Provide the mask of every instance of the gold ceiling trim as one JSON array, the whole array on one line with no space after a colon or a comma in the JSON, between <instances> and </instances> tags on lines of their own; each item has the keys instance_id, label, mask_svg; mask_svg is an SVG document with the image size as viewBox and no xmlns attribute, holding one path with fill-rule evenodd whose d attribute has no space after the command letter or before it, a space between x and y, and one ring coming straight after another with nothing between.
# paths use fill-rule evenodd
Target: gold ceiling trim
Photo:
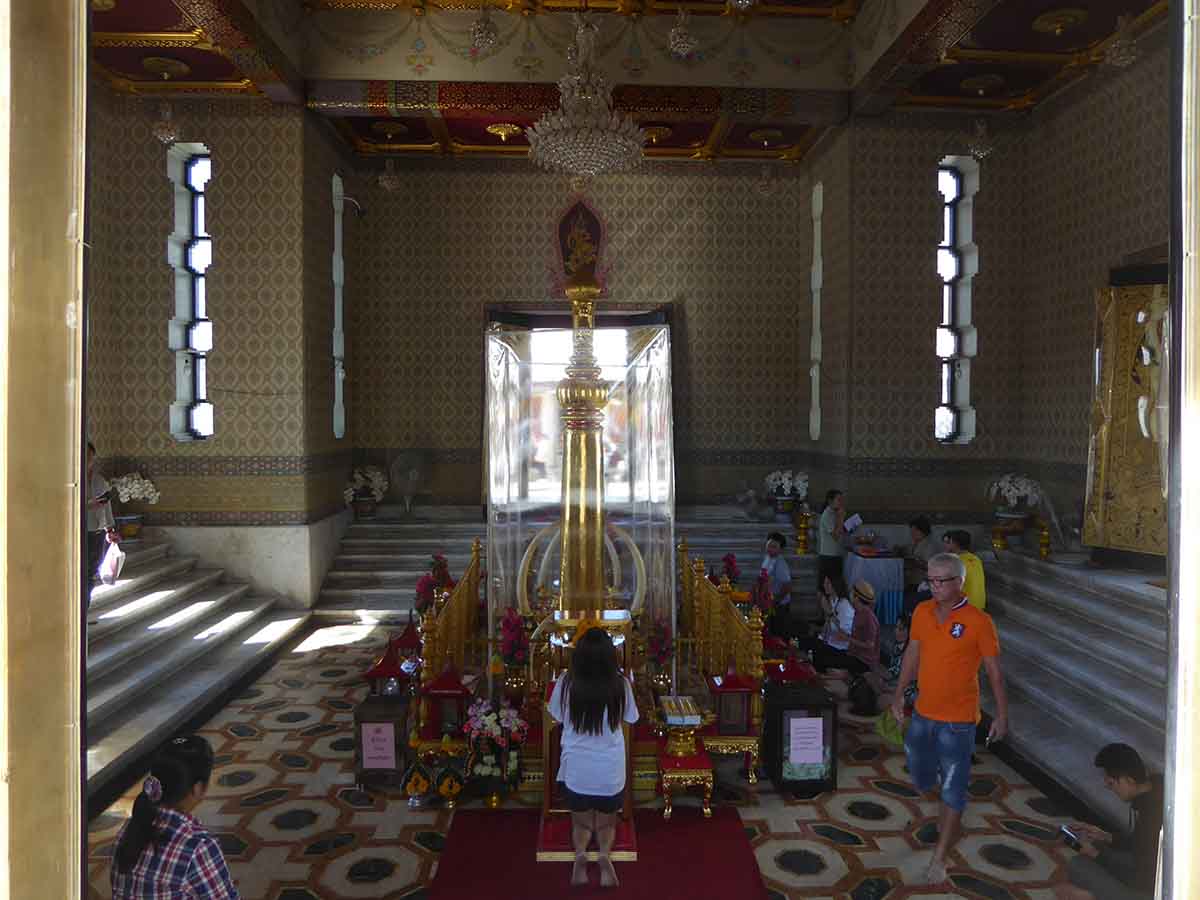
<instances>
[{"instance_id":1,"label":"gold ceiling trim","mask_svg":"<svg viewBox=\"0 0 1200 900\"><path fill-rule=\"evenodd\" d=\"M177 95L200 94L236 97L257 98L263 96L248 78L235 81L165 81L160 79L143 81L131 79L112 70L98 63L93 62L94 69L108 81L111 88L120 93L149 96L154 95Z\"/></svg>"},{"instance_id":2,"label":"gold ceiling trim","mask_svg":"<svg viewBox=\"0 0 1200 900\"><path fill-rule=\"evenodd\" d=\"M451 152L456 155L495 155L508 157L527 155L529 150L528 145L482 145L461 143L451 140Z\"/></svg>"},{"instance_id":3,"label":"gold ceiling trim","mask_svg":"<svg viewBox=\"0 0 1200 900\"><path fill-rule=\"evenodd\" d=\"M474 0L439 2L435 0L314 0L311 7L317 10L367 11L390 11L409 10L420 16L431 9L446 10L473 10L487 7L526 14L554 11L606 11L630 17L660 14L674 15L680 9L693 13L721 16L726 14L725 4L695 0L674 3L655 0ZM754 7L754 15L826 19L840 23L851 23L859 12L860 0L848 0L833 6L796 6L767 3Z\"/></svg>"},{"instance_id":4,"label":"gold ceiling trim","mask_svg":"<svg viewBox=\"0 0 1200 900\"><path fill-rule=\"evenodd\" d=\"M994 50L980 50L961 48L951 48L944 54L942 64L970 63L1023 64L1066 65L1076 61L1081 54L1073 53Z\"/></svg>"},{"instance_id":5,"label":"gold ceiling trim","mask_svg":"<svg viewBox=\"0 0 1200 900\"><path fill-rule=\"evenodd\" d=\"M203 50L211 50L215 47L198 27L185 32L92 32L91 41L93 46L111 48L191 48Z\"/></svg>"}]
</instances>

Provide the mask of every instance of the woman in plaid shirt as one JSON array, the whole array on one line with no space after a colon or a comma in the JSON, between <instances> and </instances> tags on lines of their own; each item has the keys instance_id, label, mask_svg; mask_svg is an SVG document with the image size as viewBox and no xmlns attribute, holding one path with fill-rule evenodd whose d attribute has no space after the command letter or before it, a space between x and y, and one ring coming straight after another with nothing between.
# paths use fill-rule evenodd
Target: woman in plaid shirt
<instances>
[{"instance_id":1,"label":"woman in plaid shirt","mask_svg":"<svg viewBox=\"0 0 1200 900\"><path fill-rule=\"evenodd\" d=\"M205 797L213 766L213 750L204 738L193 735L173 739L157 758L133 807L132 815L119 836L111 874L112 900L238 900L239 896L218 843L189 812Z\"/></svg>"}]
</instances>

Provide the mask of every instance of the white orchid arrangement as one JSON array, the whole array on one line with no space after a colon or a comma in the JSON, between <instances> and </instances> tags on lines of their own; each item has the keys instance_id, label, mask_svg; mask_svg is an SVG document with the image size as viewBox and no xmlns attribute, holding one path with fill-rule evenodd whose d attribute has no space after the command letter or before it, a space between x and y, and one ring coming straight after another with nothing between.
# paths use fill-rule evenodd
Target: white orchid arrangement
<instances>
[{"instance_id":1,"label":"white orchid arrangement","mask_svg":"<svg viewBox=\"0 0 1200 900\"><path fill-rule=\"evenodd\" d=\"M468 717L464 730L472 749L471 757L468 766L470 774L481 777L511 777L516 774L519 764L520 754L513 752L504 753L524 743L528 735L528 724L520 715L519 711L504 702L498 707L490 700L484 698L475 701L468 710Z\"/></svg>"},{"instance_id":2,"label":"white orchid arrangement","mask_svg":"<svg viewBox=\"0 0 1200 900\"><path fill-rule=\"evenodd\" d=\"M790 470L774 471L766 475L765 484L769 495L776 496L794 496L800 498L806 497L808 492L808 474L801 472L794 472Z\"/></svg>"},{"instance_id":3,"label":"white orchid arrangement","mask_svg":"<svg viewBox=\"0 0 1200 900\"><path fill-rule=\"evenodd\" d=\"M1039 506L1042 494L1041 486L1037 481L1023 474L1007 473L991 483L988 489L988 498L994 501L998 501L1002 499L1009 508L1016 508L1023 500L1030 508Z\"/></svg>"},{"instance_id":4,"label":"white orchid arrangement","mask_svg":"<svg viewBox=\"0 0 1200 900\"><path fill-rule=\"evenodd\" d=\"M364 499L370 497L376 502L381 501L388 488L389 484L387 477L383 470L377 466L370 465L354 468L351 478L343 492L344 500L347 505L351 504L356 497Z\"/></svg>"},{"instance_id":5,"label":"white orchid arrangement","mask_svg":"<svg viewBox=\"0 0 1200 900\"><path fill-rule=\"evenodd\" d=\"M151 504L155 504L159 501L161 494L152 481L139 473L133 472L110 480L110 487L116 491L120 502L141 501Z\"/></svg>"}]
</instances>

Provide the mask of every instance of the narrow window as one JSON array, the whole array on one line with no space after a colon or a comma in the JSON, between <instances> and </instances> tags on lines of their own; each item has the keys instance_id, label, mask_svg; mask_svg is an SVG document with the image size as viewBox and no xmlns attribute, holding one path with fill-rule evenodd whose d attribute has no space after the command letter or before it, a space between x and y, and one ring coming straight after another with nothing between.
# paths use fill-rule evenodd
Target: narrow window
<instances>
[{"instance_id":1,"label":"narrow window","mask_svg":"<svg viewBox=\"0 0 1200 900\"><path fill-rule=\"evenodd\" d=\"M344 395L345 366L344 362L345 346L343 323L343 299L344 277L343 232L344 187L342 178L334 173L332 180L332 199L334 212L332 274L334 307L332 340L334 400L333 409L333 431L335 438L342 439L345 434L345 418Z\"/></svg>"},{"instance_id":2,"label":"narrow window","mask_svg":"<svg viewBox=\"0 0 1200 900\"><path fill-rule=\"evenodd\" d=\"M941 236L936 252L936 269L942 282L940 323L935 334L935 350L939 366L939 402L935 412L934 436L940 443L968 444L975 435L975 411L970 402L970 361L976 355L977 335L972 322L972 280L978 269L978 252L973 240L973 200L979 185L979 166L972 158L946 157L938 167L937 186L942 199Z\"/></svg>"},{"instance_id":3,"label":"narrow window","mask_svg":"<svg viewBox=\"0 0 1200 900\"><path fill-rule=\"evenodd\" d=\"M208 314L207 274L213 260L213 242L207 226L207 189L212 177L212 162L207 146L193 143L176 143L168 151L168 174L174 186L175 228L167 240L167 258L175 273L175 315L169 323L168 344L175 355L176 397L170 408L170 426L173 437L181 441L202 440L213 436L215 428L215 410L208 397L208 358L214 347L213 323Z\"/></svg>"}]
</instances>

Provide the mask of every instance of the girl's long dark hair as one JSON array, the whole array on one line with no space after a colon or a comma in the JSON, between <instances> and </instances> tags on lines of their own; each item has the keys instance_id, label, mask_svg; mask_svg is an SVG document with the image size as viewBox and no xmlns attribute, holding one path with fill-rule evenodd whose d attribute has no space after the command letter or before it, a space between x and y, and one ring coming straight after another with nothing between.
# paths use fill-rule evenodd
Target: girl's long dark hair
<instances>
[{"instance_id":1,"label":"girl's long dark hair","mask_svg":"<svg viewBox=\"0 0 1200 900\"><path fill-rule=\"evenodd\" d=\"M167 839L155 831L154 821L161 806L173 806L189 794L196 783L208 784L213 766L213 751L208 742L199 735L173 738L157 756L149 773L161 783L162 795L160 801L154 803L144 790L136 797L130 820L122 835L115 854L118 871L127 872L133 868L147 845L156 846Z\"/></svg>"},{"instance_id":2,"label":"girl's long dark hair","mask_svg":"<svg viewBox=\"0 0 1200 900\"><path fill-rule=\"evenodd\" d=\"M591 628L579 639L573 652L569 672L564 676L563 695L569 698L569 716L572 727L579 734L603 734L605 724L614 731L620 728L624 716L626 700L625 681L617 666L615 649L610 636L603 628Z\"/></svg>"}]
</instances>

